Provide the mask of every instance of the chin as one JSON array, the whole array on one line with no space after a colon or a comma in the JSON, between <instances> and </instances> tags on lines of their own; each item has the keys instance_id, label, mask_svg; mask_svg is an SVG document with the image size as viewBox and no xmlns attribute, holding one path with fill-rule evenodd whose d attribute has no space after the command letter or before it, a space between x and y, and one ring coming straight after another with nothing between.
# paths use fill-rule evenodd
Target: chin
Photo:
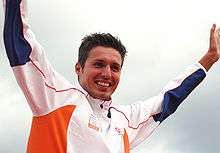
<instances>
[{"instance_id":1,"label":"chin","mask_svg":"<svg viewBox=\"0 0 220 153\"><path fill-rule=\"evenodd\" d=\"M103 100L110 100L111 98L112 97L108 95L98 94L97 93L96 98Z\"/></svg>"}]
</instances>

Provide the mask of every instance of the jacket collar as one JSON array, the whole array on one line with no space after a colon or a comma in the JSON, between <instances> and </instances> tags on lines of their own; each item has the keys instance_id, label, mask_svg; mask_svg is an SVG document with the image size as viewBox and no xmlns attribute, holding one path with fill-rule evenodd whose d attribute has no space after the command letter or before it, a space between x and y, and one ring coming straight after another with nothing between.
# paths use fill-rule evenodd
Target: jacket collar
<instances>
[{"instance_id":1,"label":"jacket collar","mask_svg":"<svg viewBox=\"0 0 220 153\"><path fill-rule=\"evenodd\" d=\"M78 82L77 85L77 89L81 91L86 97L91 107L95 112L101 110L108 110L112 103L112 99L111 99L107 101L92 97L86 90L82 88L82 87Z\"/></svg>"}]
</instances>

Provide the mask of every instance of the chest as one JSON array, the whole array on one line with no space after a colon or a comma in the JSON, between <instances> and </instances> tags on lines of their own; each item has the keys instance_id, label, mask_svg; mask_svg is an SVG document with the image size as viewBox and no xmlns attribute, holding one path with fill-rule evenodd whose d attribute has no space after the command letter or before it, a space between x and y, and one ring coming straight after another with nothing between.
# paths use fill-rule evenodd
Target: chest
<instances>
[{"instance_id":1,"label":"chest","mask_svg":"<svg viewBox=\"0 0 220 153\"><path fill-rule=\"evenodd\" d=\"M72 152L77 152L84 153L88 152L88 150L92 153L123 153L124 151L124 128L114 119L110 119L105 116L107 112L99 113L94 113L90 107L86 106L77 106L71 117L68 129L68 137L69 141L68 146L68 150L72 150Z\"/></svg>"}]
</instances>

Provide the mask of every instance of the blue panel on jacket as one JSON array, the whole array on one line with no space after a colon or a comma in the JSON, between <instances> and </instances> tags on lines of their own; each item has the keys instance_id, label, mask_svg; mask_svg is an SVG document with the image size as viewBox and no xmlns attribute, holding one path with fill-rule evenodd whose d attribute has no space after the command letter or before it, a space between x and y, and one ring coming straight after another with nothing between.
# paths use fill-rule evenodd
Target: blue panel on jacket
<instances>
[{"instance_id":1,"label":"blue panel on jacket","mask_svg":"<svg viewBox=\"0 0 220 153\"><path fill-rule=\"evenodd\" d=\"M4 35L4 41L7 54L11 66L23 65L27 62L31 60L30 59L29 57L32 49L28 42L25 39L23 33L23 26L21 17L20 6L20 0L6 0L7 5L6 6L5 16Z\"/></svg>"},{"instance_id":2,"label":"blue panel on jacket","mask_svg":"<svg viewBox=\"0 0 220 153\"><path fill-rule=\"evenodd\" d=\"M201 69L199 69L189 76L183 81L181 85L165 93L163 102L162 107L162 112L153 116L154 120L162 122L164 120L169 116L175 112L177 108L183 101L193 90L205 77L206 76L205 72Z\"/></svg>"}]
</instances>

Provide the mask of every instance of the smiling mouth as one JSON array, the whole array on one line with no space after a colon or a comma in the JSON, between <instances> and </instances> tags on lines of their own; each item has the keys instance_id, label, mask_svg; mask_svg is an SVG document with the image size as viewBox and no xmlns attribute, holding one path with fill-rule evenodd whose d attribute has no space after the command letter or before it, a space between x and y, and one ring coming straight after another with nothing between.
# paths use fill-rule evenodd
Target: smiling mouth
<instances>
[{"instance_id":1,"label":"smiling mouth","mask_svg":"<svg viewBox=\"0 0 220 153\"><path fill-rule=\"evenodd\" d=\"M112 84L108 83L99 81L96 83L98 86L104 87L108 87Z\"/></svg>"}]
</instances>

